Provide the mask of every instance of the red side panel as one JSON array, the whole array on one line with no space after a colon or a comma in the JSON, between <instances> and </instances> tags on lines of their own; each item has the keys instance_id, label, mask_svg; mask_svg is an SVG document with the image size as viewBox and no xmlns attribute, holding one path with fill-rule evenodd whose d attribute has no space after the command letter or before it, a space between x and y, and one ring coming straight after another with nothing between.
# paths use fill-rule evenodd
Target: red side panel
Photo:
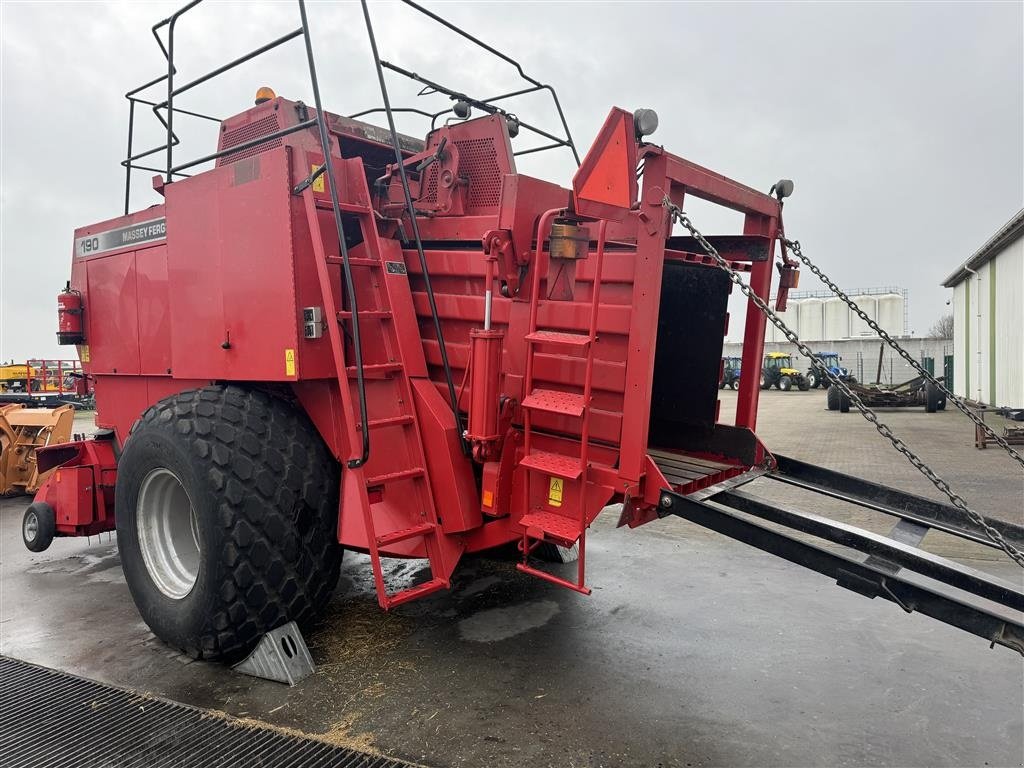
<instances>
[{"instance_id":1,"label":"red side panel","mask_svg":"<svg viewBox=\"0 0 1024 768\"><path fill-rule=\"evenodd\" d=\"M294 381L297 377L298 330L302 322L296 303L292 252L289 162L286 148L280 148L177 182L167 187L169 311L171 330L171 364L175 377L271 381Z\"/></svg>"},{"instance_id":2,"label":"red side panel","mask_svg":"<svg viewBox=\"0 0 1024 768\"><path fill-rule=\"evenodd\" d=\"M171 373L171 345L167 277L167 249L164 244L156 247L137 252L136 261L136 293L138 301L138 324L140 372L145 375L165 375Z\"/></svg>"},{"instance_id":3,"label":"red side panel","mask_svg":"<svg viewBox=\"0 0 1024 768\"><path fill-rule=\"evenodd\" d=\"M135 375L140 374L139 343L135 265L136 253L132 251L123 251L108 257L91 260L87 264L88 289L85 315L87 326L86 338L93 363L91 374L113 373Z\"/></svg>"}]
</instances>

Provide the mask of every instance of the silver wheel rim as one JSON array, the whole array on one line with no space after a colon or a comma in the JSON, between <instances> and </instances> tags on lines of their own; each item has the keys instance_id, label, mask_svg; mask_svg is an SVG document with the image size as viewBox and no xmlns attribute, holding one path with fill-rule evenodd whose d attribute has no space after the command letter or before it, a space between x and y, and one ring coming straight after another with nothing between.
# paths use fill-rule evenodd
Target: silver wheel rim
<instances>
[{"instance_id":1,"label":"silver wheel rim","mask_svg":"<svg viewBox=\"0 0 1024 768\"><path fill-rule=\"evenodd\" d=\"M200 555L197 517L184 487L178 477L167 468L158 468L148 472L141 485L136 508L136 522L141 553L151 579L163 594L173 599L182 599L191 592L198 578Z\"/></svg>"},{"instance_id":2,"label":"silver wheel rim","mask_svg":"<svg viewBox=\"0 0 1024 768\"><path fill-rule=\"evenodd\" d=\"M39 526L38 515L34 512L27 514L23 523L23 535L26 541L30 542L34 542L38 534Z\"/></svg>"}]
</instances>

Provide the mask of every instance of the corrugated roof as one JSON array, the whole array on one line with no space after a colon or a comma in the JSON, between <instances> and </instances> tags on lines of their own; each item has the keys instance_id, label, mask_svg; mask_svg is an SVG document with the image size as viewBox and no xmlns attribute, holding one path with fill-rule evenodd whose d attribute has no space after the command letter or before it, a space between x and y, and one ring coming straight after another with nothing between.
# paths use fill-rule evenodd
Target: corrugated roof
<instances>
[{"instance_id":1,"label":"corrugated roof","mask_svg":"<svg viewBox=\"0 0 1024 768\"><path fill-rule=\"evenodd\" d=\"M969 273L968 268L975 270L992 259L1024 234L1024 209L1021 209L965 262L961 265L943 281L942 286L947 287L953 287L968 277Z\"/></svg>"}]
</instances>

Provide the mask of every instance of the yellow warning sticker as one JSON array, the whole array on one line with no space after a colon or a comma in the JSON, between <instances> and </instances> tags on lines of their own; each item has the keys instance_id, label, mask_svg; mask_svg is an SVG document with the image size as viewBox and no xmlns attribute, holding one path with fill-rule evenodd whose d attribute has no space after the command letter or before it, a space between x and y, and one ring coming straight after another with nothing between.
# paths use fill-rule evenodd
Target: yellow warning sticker
<instances>
[{"instance_id":1,"label":"yellow warning sticker","mask_svg":"<svg viewBox=\"0 0 1024 768\"><path fill-rule=\"evenodd\" d=\"M316 178L312 185L313 192L325 192L325 177L326 171ZM320 166L314 163L311 167L311 173L316 171Z\"/></svg>"},{"instance_id":2,"label":"yellow warning sticker","mask_svg":"<svg viewBox=\"0 0 1024 768\"><path fill-rule=\"evenodd\" d=\"M79 358L82 363L86 363L90 362L90 351L88 345L78 345Z\"/></svg>"},{"instance_id":3,"label":"yellow warning sticker","mask_svg":"<svg viewBox=\"0 0 1024 768\"><path fill-rule=\"evenodd\" d=\"M563 487L564 479L553 477L549 477L548 504L553 507L559 507L562 505L563 493Z\"/></svg>"},{"instance_id":4,"label":"yellow warning sticker","mask_svg":"<svg viewBox=\"0 0 1024 768\"><path fill-rule=\"evenodd\" d=\"M295 353L295 349L285 349L285 362L286 376L296 376Z\"/></svg>"},{"instance_id":5,"label":"yellow warning sticker","mask_svg":"<svg viewBox=\"0 0 1024 768\"><path fill-rule=\"evenodd\" d=\"M489 490L484 490L482 496L483 506L489 508L493 507L493 492Z\"/></svg>"}]
</instances>

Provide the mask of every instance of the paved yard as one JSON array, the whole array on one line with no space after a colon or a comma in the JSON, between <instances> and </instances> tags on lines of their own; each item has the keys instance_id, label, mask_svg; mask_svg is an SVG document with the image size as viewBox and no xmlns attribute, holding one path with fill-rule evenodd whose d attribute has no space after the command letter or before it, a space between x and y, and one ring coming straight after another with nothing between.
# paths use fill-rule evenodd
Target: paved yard
<instances>
[{"instance_id":1,"label":"paved yard","mask_svg":"<svg viewBox=\"0 0 1024 768\"><path fill-rule=\"evenodd\" d=\"M588 541L588 563L594 595L588 599L522 575L507 561L473 558L464 563L453 590L383 615L376 607L365 557L347 556L339 589L324 628L308 637L319 673L293 689L239 676L220 666L184 660L150 635L131 603L112 540L59 540L42 556L24 551L18 532L24 500L0 501L0 652L205 707L323 735L435 766L605 766L1018 765L1024 762L1024 668L1018 655L916 614L842 590L825 578L678 520L665 520L634 531L614 528L614 513L603 515ZM930 496L934 490L857 415L825 412L822 392L764 393L760 434L775 451ZM954 411L931 415L915 410L885 412L885 419L980 511L1020 521L1024 512L1022 473L999 449L975 450L969 423ZM1019 583L1023 573L1007 561L971 561ZM938 543L961 558L992 557L983 547L954 548ZM392 578L417 578L417 564L398 564ZM731 412L736 394L724 392L723 416ZM854 519L885 531L884 521Z\"/></svg>"}]
</instances>

